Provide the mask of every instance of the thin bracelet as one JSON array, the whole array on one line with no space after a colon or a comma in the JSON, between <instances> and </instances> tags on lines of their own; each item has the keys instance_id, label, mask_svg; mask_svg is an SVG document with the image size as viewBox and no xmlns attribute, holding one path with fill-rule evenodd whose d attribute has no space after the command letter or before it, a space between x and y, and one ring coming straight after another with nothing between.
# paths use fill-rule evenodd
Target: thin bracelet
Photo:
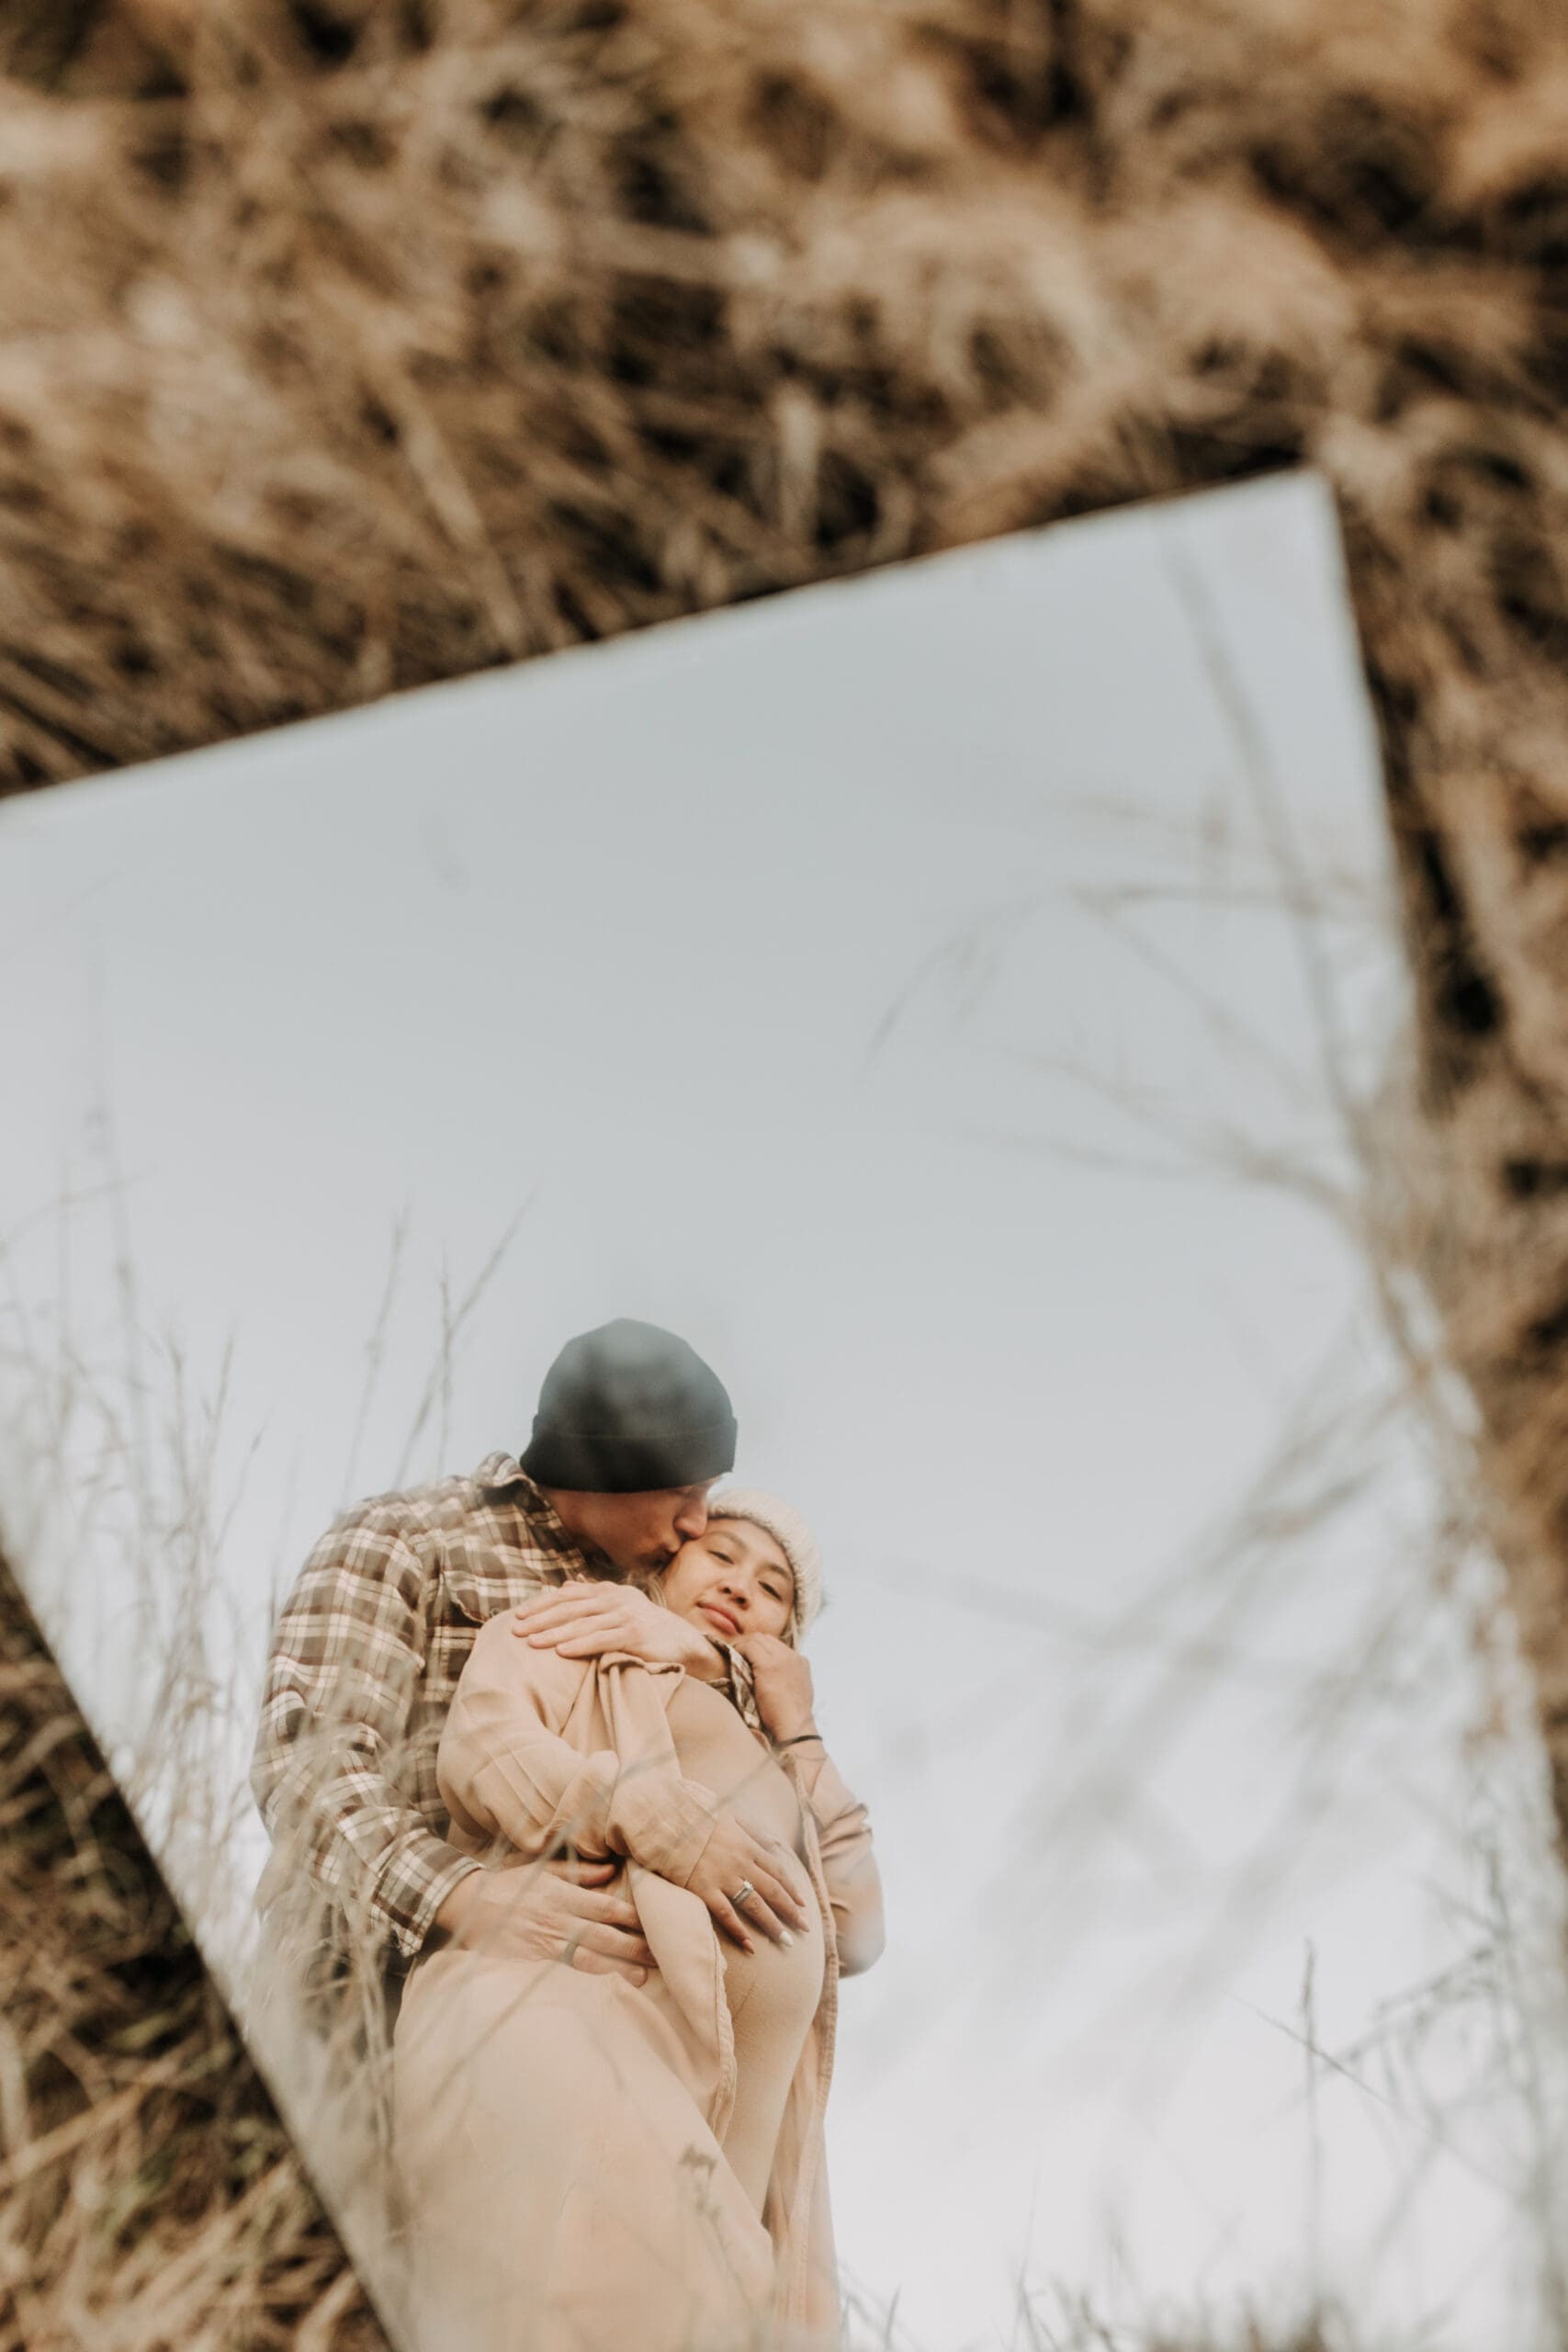
<instances>
[{"instance_id":1,"label":"thin bracelet","mask_svg":"<svg viewBox=\"0 0 1568 2352\"><path fill-rule=\"evenodd\" d=\"M777 1741L773 1744L781 1747L806 1743L812 1740L821 1742L823 1736L818 1730L808 1733L794 1736L787 1739Z\"/></svg>"}]
</instances>

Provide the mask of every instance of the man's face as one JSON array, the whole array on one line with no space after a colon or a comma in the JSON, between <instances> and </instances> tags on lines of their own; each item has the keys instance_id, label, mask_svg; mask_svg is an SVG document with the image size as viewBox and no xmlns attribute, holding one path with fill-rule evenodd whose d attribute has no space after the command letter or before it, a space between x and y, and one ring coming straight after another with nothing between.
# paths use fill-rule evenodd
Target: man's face
<instances>
[{"instance_id":1,"label":"man's face","mask_svg":"<svg viewBox=\"0 0 1568 2352\"><path fill-rule=\"evenodd\" d=\"M569 1524L579 1541L603 1554L622 1576L649 1575L667 1566L683 1544L702 1537L708 1524L707 1498L712 1480L681 1488L619 1495L576 1494L571 1497Z\"/></svg>"}]
</instances>

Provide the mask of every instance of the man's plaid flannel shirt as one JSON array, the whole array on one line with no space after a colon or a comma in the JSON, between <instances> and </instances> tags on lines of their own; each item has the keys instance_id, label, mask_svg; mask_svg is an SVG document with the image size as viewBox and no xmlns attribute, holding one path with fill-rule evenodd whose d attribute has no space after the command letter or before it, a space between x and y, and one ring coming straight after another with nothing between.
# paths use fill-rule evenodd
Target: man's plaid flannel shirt
<instances>
[{"instance_id":1,"label":"man's plaid flannel shirt","mask_svg":"<svg viewBox=\"0 0 1568 2352\"><path fill-rule=\"evenodd\" d=\"M276 1627L252 1769L252 1788L276 1848L260 1898L265 1906L303 1870L342 1916L406 1961L417 1954L446 1894L475 1864L445 1841L447 1820L436 1783L436 1748L453 1694L481 1623L553 1585L594 1572L550 1505L510 1455L495 1453L474 1472L355 1505L318 1543L288 1599Z\"/></svg>"},{"instance_id":2,"label":"man's plaid flannel shirt","mask_svg":"<svg viewBox=\"0 0 1568 2352\"><path fill-rule=\"evenodd\" d=\"M446 1841L448 1818L437 1791L436 1751L453 1695L481 1623L553 1585L596 1573L553 1509L511 1455L494 1453L475 1472L362 1502L338 1520L312 1551L283 1609L276 1632L250 1780L275 1849L259 1896L266 1908L307 1875L330 1905L323 1930L334 1943L349 1929L403 1962L417 1955L446 1895L475 1864ZM747 1662L727 1648L732 1699L753 1729L760 1725Z\"/></svg>"}]
</instances>

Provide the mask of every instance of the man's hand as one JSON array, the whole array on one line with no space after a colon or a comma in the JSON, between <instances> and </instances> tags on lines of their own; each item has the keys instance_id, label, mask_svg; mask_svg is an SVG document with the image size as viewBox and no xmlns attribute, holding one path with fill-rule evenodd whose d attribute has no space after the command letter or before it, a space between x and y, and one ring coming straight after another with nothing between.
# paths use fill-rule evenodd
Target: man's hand
<instances>
[{"instance_id":1,"label":"man's hand","mask_svg":"<svg viewBox=\"0 0 1568 2352\"><path fill-rule=\"evenodd\" d=\"M586 1659L623 1651L650 1666L681 1666L697 1679L720 1681L728 1671L720 1650L696 1628L634 1587L577 1579L530 1600L513 1611L512 1630L535 1646L552 1648L565 1658Z\"/></svg>"},{"instance_id":2,"label":"man's hand","mask_svg":"<svg viewBox=\"0 0 1568 2352\"><path fill-rule=\"evenodd\" d=\"M747 1928L755 1927L775 1942L790 1942L789 1928L806 1929L809 1917L794 1883L803 1875L794 1855L779 1840L761 1840L731 1817L718 1821L685 1884L705 1903L716 1923L748 1953L756 1949ZM739 1907L732 1898L745 1886L752 1890Z\"/></svg>"},{"instance_id":3,"label":"man's hand","mask_svg":"<svg viewBox=\"0 0 1568 2352\"><path fill-rule=\"evenodd\" d=\"M655 1963L630 1901L604 1891L615 1870L615 1863L562 1861L529 1867L470 1871L446 1896L434 1924L456 1947L506 1958L566 1961L588 1973L619 1973L639 1986Z\"/></svg>"},{"instance_id":4,"label":"man's hand","mask_svg":"<svg viewBox=\"0 0 1568 2352\"><path fill-rule=\"evenodd\" d=\"M791 1740L815 1731L813 1681L809 1665L802 1654L785 1641L769 1634L755 1634L739 1637L733 1645L751 1667L758 1711L768 1732L777 1741Z\"/></svg>"}]
</instances>

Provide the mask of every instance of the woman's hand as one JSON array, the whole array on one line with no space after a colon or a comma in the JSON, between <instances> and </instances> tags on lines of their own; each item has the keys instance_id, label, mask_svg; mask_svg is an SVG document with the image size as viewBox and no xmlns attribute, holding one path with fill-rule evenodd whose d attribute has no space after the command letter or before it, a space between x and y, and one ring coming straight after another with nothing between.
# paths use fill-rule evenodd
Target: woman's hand
<instances>
[{"instance_id":1,"label":"woman's hand","mask_svg":"<svg viewBox=\"0 0 1568 2352\"><path fill-rule=\"evenodd\" d=\"M813 1681L809 1665L798 1650L782 1639L769 1634L754 1634L739 1637L732 1645L747 1660L752 1670L757 1705L764 1726L774 1741L789 1740L815 1731Z\"/></svg>"},{"instance_id":2,"label":"woman's hand","mask_svg":"<svg viewBox=\"0 0 1568 2352\"><path fill-rule=\"evenodd\" d=\"M537 1595L513 1611L512 1631L536 1647L549 1647L567 1659L587 1659L622 1651L650 1666L679 1666L700 1680L721 1681L726 1670L720 1651L698 1629L635 1587L578 1579Z\"/></svg>"},{"instance_id":3,"label":"woman's hand","mask_svg":"<svg viewBox=\"0 0 1568 2352\"><path fill-rule=\"evenodd\" d=\"M685 1884L704 1901L718 1926L748 1953L756 1949L746 1928L755 1927L775 1942L789 1943L789 1928L806 1930L809 1917L784 1871L794 1865L794 1858L778 1840L761 1840L731 1817L717 1822ZM739 1906L733 1898L748 1889Z\"/></svg>"}]
</instances>

